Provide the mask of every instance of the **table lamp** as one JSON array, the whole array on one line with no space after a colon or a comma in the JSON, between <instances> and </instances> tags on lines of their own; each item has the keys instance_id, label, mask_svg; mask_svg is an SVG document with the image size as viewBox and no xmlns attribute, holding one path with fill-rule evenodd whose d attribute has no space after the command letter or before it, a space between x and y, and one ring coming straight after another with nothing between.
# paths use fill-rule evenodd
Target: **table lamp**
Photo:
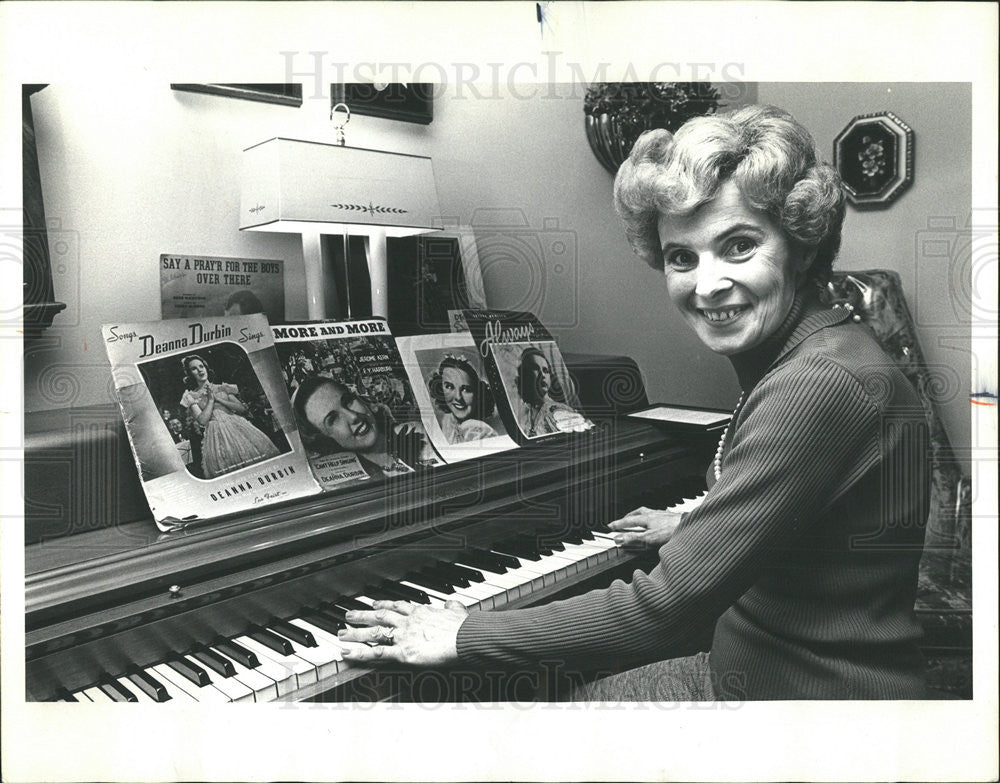
<instances>
[{"instance_id":1,"label":"table lamp","mask_svg":"<svg viewBox=\"0 0 1000 783\"><path fill-rule=\"evenodd\" d=\"M309 319L316 320L328 317L325 301L328 278L321 235L364 235L372 290L372 315L388 317L388 293L386 239L433 232L432 222L440 213L430 157L343 146L342 135L332 144L276 137L244 149L240 230L297 233L302 235Z\"/></svg>"}]
</instances>

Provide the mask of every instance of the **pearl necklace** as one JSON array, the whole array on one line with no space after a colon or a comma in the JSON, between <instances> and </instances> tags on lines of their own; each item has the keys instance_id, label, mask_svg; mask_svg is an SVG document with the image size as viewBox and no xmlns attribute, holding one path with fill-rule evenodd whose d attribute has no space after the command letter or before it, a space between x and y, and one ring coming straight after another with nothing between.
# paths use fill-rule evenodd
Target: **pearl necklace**
<instances>
[{"instance_id":1,"label":"pearl necklace","mask_svg":"<svg viewBox=\"0 0 1000 783\"><path fill-rule=\"evenodd\" d=\"M723 431L716 450L713 465L715 479L718 481L721 475L721 464L726 438L729 430L735 421L738 413L739 412L744 400L745 393L741 393L729 423L725 427Z\"/></svg>"}]
</instances>

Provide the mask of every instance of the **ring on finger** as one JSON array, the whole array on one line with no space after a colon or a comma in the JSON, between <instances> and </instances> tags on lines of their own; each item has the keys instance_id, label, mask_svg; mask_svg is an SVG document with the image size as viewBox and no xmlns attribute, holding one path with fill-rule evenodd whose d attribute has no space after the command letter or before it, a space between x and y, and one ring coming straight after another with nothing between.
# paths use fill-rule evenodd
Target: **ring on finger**
<instances>
[{"instance_id":1,"label":"ring on finger","mask_svg":"<svg viewBox=\"0 0 1000 783\"><path fill-rule=\"evenodd\" d=\"M378 643L393 644L394 628L390 626L377 625L374 630L373 641Z\"/></svg>"}]
</instances>

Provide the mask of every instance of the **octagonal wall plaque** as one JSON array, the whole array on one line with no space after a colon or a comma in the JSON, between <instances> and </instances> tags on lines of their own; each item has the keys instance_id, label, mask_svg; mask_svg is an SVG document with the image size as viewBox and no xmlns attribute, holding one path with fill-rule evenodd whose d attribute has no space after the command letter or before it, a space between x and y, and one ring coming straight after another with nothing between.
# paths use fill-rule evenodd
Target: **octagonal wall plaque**
<instances>
[{"instance_id":1,"label":"octagonal wall plaque","mask_svg":"<svg viewBox=\"0 0 1000 783\"><path fill-rule=\"evenodd\" d=\"M914 132L908 125L890 111L856 116L834 140L834 163L842 178L847 197L857 207L880 207L890 203L909 187L913 178Z\"/></svg>"}]
</instances>

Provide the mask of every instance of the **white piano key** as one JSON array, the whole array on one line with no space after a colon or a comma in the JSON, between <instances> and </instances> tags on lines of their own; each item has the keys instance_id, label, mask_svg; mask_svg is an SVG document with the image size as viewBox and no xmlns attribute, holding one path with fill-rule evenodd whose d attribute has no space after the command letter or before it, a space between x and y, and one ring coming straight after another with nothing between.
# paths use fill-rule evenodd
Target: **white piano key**
<instances>
[{"instance_id":1,"label":"white piano key","mask_svg":"<svg viewBox=\"0 0 1000 783\"><path fill-rule=\"evenodd\" d=\"M345 641L314 625L308 621L300 618L294 618L291 622L304 629L312 632L317 641L323 640L323 642L340 651L341 655L341 660L338 665L341 671L350 666L350 662L342 660L342 650L358 647L367 649L367 645L360 643Z\"/></svg>"},{"instance_id":2,"label":"white piano key","mask_svg":"<svg viewBox=\"0 0 1000 783\"><path fill-rule=\"evenodd\" d=\"M178 689L188 694L191 698L200 703L230 703L231 699L225 694L210 684L201 686L189 680L166 664L159 664L151 668L161 681L167 681Z\"/></svg>"},{"instance_id":3,"label":"white piano key","mask_svg":"<svg viewBox=\"0 0 1000 783\"><path fill-rule=\"evenodd\" d=\"M510 571L500 574L486 570L482 570L483 575L487 583L502 588L506 591L508 601L520 597L521 593L521 587L524 581L522 577L512 575ZM460 560L456 561L459 565L465 565L472 567Z\"/></svg>"},{"instance_id":4,"label":"white piano key","mask_svg":"<svg viewBox=\"0 0 1000 783\"><path fill-rule=\"evenodd\" d=\"M205 668L207 672L212 685L228 697L233 702L255 702L253 690L241 682L231 677L225 677L210 669L206 668L202 662L190 655L184 655L185 659L194 664Z\"/></svg>"},{"instance_id":5,"label":"white piano key","mask_svg":"<svg viewBox=\"0 0 1000 783\"><path fill-rule=\"evenodd\" d=\"M318 679L324 679L339 673L339 663L343 660L341 648L317 642L317 647L307 647L293 640L289 640L294 650L294 654L313 665L316 669Z\"/></svg>"},{"instance_id":6,"label":"white piano key","mask_svg":"<svg viewBox=\"0 0 1000 783\"><path fill-rule=\"evenodd\" d=\"M79 702L84 703L91 703L94 701L87 694L86 689L71 693Z\"/></svg>"},{"instance_id":7,"label":"white piano key","mask_svg":"<svg viewBox=\"0 0 1000 783\"><path fill-rule=\"evenodd\" d=\"M453 586L456 594L467 596L477 601L482 609L490 609L494 608L494 597L497 593L490 587L484 587L478 584L471 584L466 587Z\"/></svg>"},{"instance_id":8,"label":"white piano key","mask_svg":"<svg viewBox=\"0 0 1000 783\"><path fill-rule=\"evenodd\" d=\"M450 600L458 601L468 608L479 605L479 599L473 597L465 594L456 592L447 594L426 586L410 582L401 582L425 591L430 598L444 602Z\"/></svg>"},{"instance_id":9,"label":"white piano key","mask_svg":"<svg viewBox=\"0 0 1000 783\"><path fill-rule=\"evenodd\" d=\"M259 665L249 671L260 674L273 682L279 697L293 693L298 687L295 671L266 657L256 654L256 651L246 647L257 656ZM239 662L217 649L219 654L234 660L234 664ZM242 644L238 638L233 640L238 644ZM253 687L249 682L245 682L248 686Z\"/></svg>"},{"instance_id":10,"label":"white piano key","mask_svg":"<svg viewBox=\"0 0 1000 783\"><path fill-rule=\"evenodd\" d=\"M519 597L523 598L528 596L545 586L546 582L544 574L537 571L519 566L516 568L510 568L506 574L516 580L518 584Z\"/></svg>"},{"instance_id":11,"label":"white piano key","mask_svg":"<svg viewBox=\"0 0 1000 783\"><path fill-rule=\"evenodd\" d=\"M481 592L485 595L500 595L506 592L505 588L500 587L485 580L481 582L470 582L469 588L460 588L463 589L470 589Z\"/></svg>"},{"instance_id":12,"label":"white piano key","mask_svg":"<svg viewBox=\"0 0 1000 783\"><path fill-rule=\"evenodd\" d=\"M182 689L176 687L171 680L158 675L154 667L150 667L144 670L150 676L163 686L169 696L171 701L182 702L188 702L193 700L192 696Z\"/></svg>"},{"instance_id":13,"label":"white piano key","mask_svg":"<svg viewBox=\"0 0 1000 783\"><path fill-rule=\"evenodd\" d=\"M115 703L114 699L113 699L97 687L95 686L83 690L81 693L95 703Z\"/></svg>"},{"instance_id":14,"label":"white piano key","mask_svg":"<svg viewBox=\"0 0 1000 783\"><path fill-rule=\"evenodd\" d=\"M588 541L582 544L567 544L565 555L574 558L578 564L578 571L582 572L589 568L604 562L610 558L608 547L591 545Z\"/></svg>"},{"instance_id":15,"label":"white piano key","mask_svg":"<svg viewBox=\"0 0 1000 783\"><path fill-rule=\"evenodd\" d=\"M556 581L555 574L559 567L546 557L541 557L538 561L517 557L520 565L519 571L526 574L535 573L542 577L542 585L545 586L552 584Z\"/></svg>"},{"instance_id":16,"label":"white piano key","mask_svg":"<svg viewBox=\"0 0 1000 783\"><path fill-rule=\"evenodd\" d=\"M125 677L118 677L117 682L137 697L137 703L156 703L153 699L148 696L137 686L135 684Z\"/></svg>"},{"instance_id":17,"label":"white piano key","mask_svg":"<svg viewBox=\"0 0 1000 783\"><path fill-rule=\"evenodd\" d=\"M556 581L578 573L578 560L580 560L564 549L542 558L543 562L547 560L559 566L555 573Z\"/></svg>"},{"instance_id":18,"label":"white piano key","mask_svg":"<svg viewBox=\"0 0 1000 783\"><path fill-rule=\"evenodd\" d=\"M262 662L265 658L277 664L294 676L296 688L317 682L317 675L315 667L310 663L295 655L286 656L271 649L246 636L241 636L234 640L239 644L254 652Z\"/></svg>"},{"instance_id":19,"label":"white piano key","mask_svg":"<svg viewBox=\"0 0 1000 783\"><path fill-rule=\"evenodd\" d=\"M272 701L278 697L279 693L277 682L260 671L248 668L216 648L212 648L214 652L231 663L235 672L234 677L253 691L255 701L260 702ZM273 666L274 673L280 677L281 672ZM287 692L294 690L294 686L288 687ZM261 669L266 668L262 665Z\"/></svg>"}]
</instances>

